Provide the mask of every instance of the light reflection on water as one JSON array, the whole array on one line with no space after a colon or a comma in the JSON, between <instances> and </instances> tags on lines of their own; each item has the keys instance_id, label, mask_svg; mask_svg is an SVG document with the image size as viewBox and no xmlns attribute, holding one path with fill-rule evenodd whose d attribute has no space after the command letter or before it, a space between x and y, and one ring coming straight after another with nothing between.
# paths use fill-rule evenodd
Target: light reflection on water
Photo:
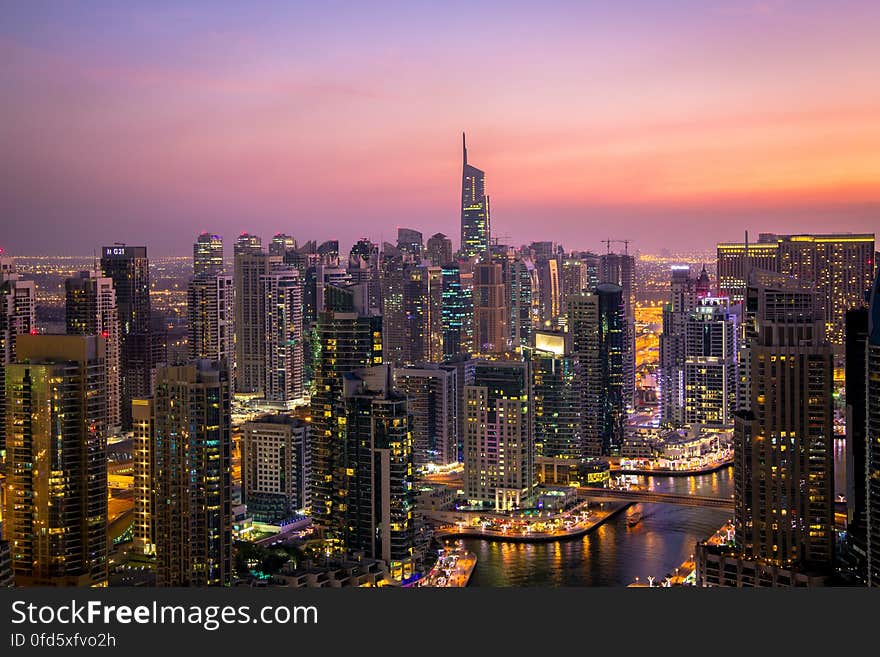
<instances>
[{"instance_id":1,"label":"light reflection on water","mask_svg":"<svg viewBox=\"0 0 880 657\"><path fill-rule=\"evenodd\" d=\"M710 535L730 518L730 512L716 509L695 508L662 504L636 504L581 539L549 543L502 543L471 539L464 539L466 547L477 554L478 562L471 579L471 586L626 586L638 577L644 581L649 576L661 578L673 570L692 554L694 544ZM642 479L652 490L710 496L728 497L732 494L731 467L718 472L698 477L650 477ZM637 511L642 512L642 521L634 527L627 527L626 516Z\"/></svg>"}]
</instances>

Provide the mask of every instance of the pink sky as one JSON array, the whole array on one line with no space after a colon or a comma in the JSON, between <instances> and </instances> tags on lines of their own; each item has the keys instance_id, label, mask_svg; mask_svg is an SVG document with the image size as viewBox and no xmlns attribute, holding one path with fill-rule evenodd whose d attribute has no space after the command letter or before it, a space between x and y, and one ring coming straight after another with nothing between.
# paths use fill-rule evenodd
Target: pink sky
<instances>
[{"instance_id":1,"label":"pink sky","mask_svg":"<svg viewBox=\"0 0 880 657\"><path fill-rule=\"evenodd\" d=\"M398 225L457 237L461 130L467 130L470 161L486 171L495 233L511 244L553 238L572 248L599 248L604 237L630 238L638 249L701 247L740 236L743 231L875 230L880 202L880 88L876 76L880 53L880 10L875 3L693 2L668 3L450 4L437 9L410 3L366 11L359 5L291 8L288 3L177 8L149 3L124 7L60 3L51 11L18 7L0 30L0 81L5 91L0 113L0 212L9 228L0 240L8 252L88 253L103 242L147 243L154 253L186 253L196 232L209 229L231 238L242 229L268 236L282 230L302 240L338 238L346 245L361 235L389 239Z\"/></svg>"}]
</instances>

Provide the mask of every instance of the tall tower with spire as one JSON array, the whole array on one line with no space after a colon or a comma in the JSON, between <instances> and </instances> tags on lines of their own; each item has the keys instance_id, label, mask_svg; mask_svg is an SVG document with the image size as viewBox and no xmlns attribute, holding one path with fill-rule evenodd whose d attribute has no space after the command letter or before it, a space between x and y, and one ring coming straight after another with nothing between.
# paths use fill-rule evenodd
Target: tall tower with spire
<instances>
[{"instance_id":1,"label":"tall tower with spire","mask_svg":"<svg viewBox=\"0 0 880 657\"><path fill-rule=\"evenodd\" d=\"M463 257L481 256L488 251L490 242L490 223L488 201L485 191L485 172L469 164L467 158L466 137L463 131L462 138L463 168L462 173L461 230L461 253Z\"/></svg>"}]
</instances>

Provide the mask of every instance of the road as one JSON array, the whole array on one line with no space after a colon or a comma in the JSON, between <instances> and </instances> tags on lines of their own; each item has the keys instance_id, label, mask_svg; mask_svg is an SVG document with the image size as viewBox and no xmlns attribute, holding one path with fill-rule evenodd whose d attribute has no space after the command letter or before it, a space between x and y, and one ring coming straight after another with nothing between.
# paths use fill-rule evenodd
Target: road
<instances>
[{"instance_id":1,"label":"road","mask_svg":"<svg viewBox=\"0 0 880 657\"><path fill-rule=\"evenodd\" d=\"M727 509L733 510L733 499L671 493L662 493L640 490L623 490L587 487L580 487L577 494L591 499L608 500L635 501L651 503L664 503L695 507Z\"/></svg>"}]
</instances>

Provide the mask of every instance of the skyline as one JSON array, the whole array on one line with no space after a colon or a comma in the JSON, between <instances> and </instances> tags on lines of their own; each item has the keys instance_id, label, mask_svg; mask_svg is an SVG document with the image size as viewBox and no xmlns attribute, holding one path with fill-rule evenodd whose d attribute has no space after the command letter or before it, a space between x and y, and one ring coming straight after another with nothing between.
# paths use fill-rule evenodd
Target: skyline
<instances>
[{"instance_id":1,"label":"skyline","mask_svg":"<svg viewBox=\"0 0 880 657\"><path fill-rule=\"evenodd\" d=\"M0 81L9 92L0 113L0 214L8 228L0 244L8 254L87 254L117 240L149 246L152 255L185 255L199 231L216 232L230 242L243 230L268 238L281 230L301 241L339 239L343 248L362 236L392 242L397 226L448 234L458 248L462 130L468 134L469 159L485 173L494 233L503 243L518 244L549 237L572 249L599 249L604 238L630 239L632 251L704 247L764 232L874 231L880 205L880 91L874 83L880 48L872 39L880 27L880 7L864 1L830 8L814 2L687 3L670 7L635 1L611 8L597 3L559 5L551 12L519 3L470 6L463 21L459 2L441 8L411 5L300 7L268 2L245 8L229 2L216 12L204 5L69 3L62 7L12 6L0 30Z\"/></svg>"}]
</instances>

